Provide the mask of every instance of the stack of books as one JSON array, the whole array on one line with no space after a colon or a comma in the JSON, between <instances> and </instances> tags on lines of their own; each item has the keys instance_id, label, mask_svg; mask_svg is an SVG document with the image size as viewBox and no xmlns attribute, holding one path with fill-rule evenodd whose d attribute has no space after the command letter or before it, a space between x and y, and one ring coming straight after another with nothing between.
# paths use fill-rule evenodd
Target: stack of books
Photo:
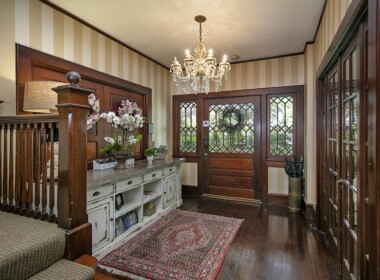
<instances>
[{"instance_id":1,"label":"stack of books","mask_svg":"<svg viewBox=\"0 0 380 280\"><path fill-rule=\"evenodd\" d=\"M115 237L119 236L120 235L135 225L139 223L138 214L136 210L129 212L115 220Z\"/></svg>"}]
</instances>

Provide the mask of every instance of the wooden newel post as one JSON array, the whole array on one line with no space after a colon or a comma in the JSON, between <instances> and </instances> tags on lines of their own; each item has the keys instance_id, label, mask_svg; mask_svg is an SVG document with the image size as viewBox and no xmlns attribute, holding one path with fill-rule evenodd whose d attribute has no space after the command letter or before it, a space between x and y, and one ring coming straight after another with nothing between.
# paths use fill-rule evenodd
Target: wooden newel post
<instances>
[{"instance_id":1,"label":"wooden newel post","mask_svg":"<svg viewBox=\"0 0 380 280\"><path fill-rule=\"evenodd\" d=\"M65 257L71 261L84 254L91 254L92 240L92 229L88 219L86 206L87 202L86 195L87 175L87 154L86 150L87 140L87 129L86 116L90 108L88 104L88 95L94 92L93 90L76 85L80 80L80 74L73 72L69 72L66 77L70 84L54 88L58 95L59 129L59 146L58 207L58 226L67 230L66 235L66 250Z\"/></svg>"}]
</instances>

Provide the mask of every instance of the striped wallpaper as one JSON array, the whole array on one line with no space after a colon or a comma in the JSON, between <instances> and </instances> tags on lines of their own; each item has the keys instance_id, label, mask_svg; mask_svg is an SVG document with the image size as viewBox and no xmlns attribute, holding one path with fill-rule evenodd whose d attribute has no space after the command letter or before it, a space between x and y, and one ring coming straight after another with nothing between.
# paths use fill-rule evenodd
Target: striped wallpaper
<instances>
[{"instance_id":1,"label":"striped wallpaper","mask_svg":"<svg viewBox=\"0 0 380 280\"><path fill-rule=\"evenodd\" d=\"M263 60L243 63L235 64L231 64L231 71L228 72L228 80L223 80L223 84L219 91L223 91L247 89L260 88L275 87L295 85L304 85L304 55L296 55L287 57ZM178 86L174 90L174 94L183 94ZM213 86L210 91L214 91Z\"/></svg>"},{"instance_id":2,"label":"striped wallpaper","mask_svg":"<svg viewBox=\"0 0 380 280\"><path fill-rule=\"evenodd\" d=\"M1 114L14 114L16 105L15 90L15 69L14 65L15 51L15 42L44 52L106 73L147 87L152 88L153 108L152 107L154 128L153 139L156 145L165 144L171 148L172 137L171 132L171 77L168 70L132 51L63 14L36 0L22 0L6 1L0 0L0 18L1 24L0 35L2 39L0 46L0 58L2 62L0 69L0 88L6 91L4 98L6 103L0 108Z\"/></svg>"},{"instance_id":3,"label":"striped wallpaper","mask_svg":"<svg viewBox=\"0 0 380 280\"><path fill-rule=\"evenodd\" d=\"M305 140L304 144L305 150L305 172L306 200L307 202L315 205L316 201L316 145L316 89L316 72L331 43L348 8L352 0L328 0L315 40L314 44L307 46L304 57L305 59L305 115Z\"/></svg>"},{"instance_id":4,"label":"striped wallpaper","mask_svg":"<svg viewBox=\"0 0 380 280\"><path fill-rule=\"evenodd\" d=\"M6 102L0 105L0 114L14 114L16 110L15 85L15 43L19 43L88 67L152 88L153 96L153 116L154 130L153 139L157 145L167 144L171 152L172 135L171 128L171 94L181 94L181 90L173 85L169 71L151 61L128 49L36 0L16 0L12 1L0 0L0 35L2 39L0 46L0 87L1 91L0 98ZM316 183L315 166L316 137L315 122L315 73L327 50L346 12L351 0L329 0L316 37L315 43L307 46L305 54L294 56L243 63L233 64L227 81L224 81L221 90L233 90L282 86L305 84L305 171L307 194L307 202L315 204ZM282 169L274 168L269 168L269 193L287 193L287 181ZM196 180L196 164L189 164L184 167L184 183L195 184Z\"/></svg>"}]
</instances>

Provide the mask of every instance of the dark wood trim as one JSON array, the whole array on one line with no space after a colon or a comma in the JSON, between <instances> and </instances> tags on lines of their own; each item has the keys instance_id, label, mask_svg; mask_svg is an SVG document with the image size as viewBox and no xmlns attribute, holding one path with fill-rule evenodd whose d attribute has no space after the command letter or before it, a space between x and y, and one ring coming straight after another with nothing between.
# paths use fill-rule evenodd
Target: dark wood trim
<instances>
[{"instance_id":1,"label":"dark wood trim","mask_svg":"<svg viewBox=\"0 0 380 280\"><path fill-rule=\"evenodd\" d=\"M56 72L65 74L70 70L74 69L81 75L82 79L97 83L130 91L134 93L143 94L152 94L152 89L105 73L96 70L79 64L62 59L22 45L16 44L16 81L24 80L19 75L20 70L23 65L33 65L52 70ZM18 81L17 86L16 96L18 103L20 102L20 87L22 86ZM21 112L20 106L21 104L17 104L17 115ZM28 80L32 80L30 72L29 76L24 78Z\"/></svg>"},{"instance_id":2,"label":"dark wood trim","mask_svg":"<svg viewBox=\"0 0 380 280\"><path fill-rule=\"evenodd\" d=\"M201 151L190 155L186 155L178 152L177 126L176 121L178 118L178 104L181 102L189 102L194 101L198 102L199 108L199 112L203 112L203 108L200 108L203 104L202 100L207 100L225 97L233 97L260 96L261 108L267 108L267 95L272 94L294 94L296 97L296 101L295 105L297 112L297 123L296 132L298 136L295 144L297 147L297 152L296 156L299 157L301 153L304 153L304 123L303 119L304 113L304 85L298 86L274 87L270 88L252 89L218 92L219 93L199 94L176 95L172 96L173 100L173 157L185 157L188 162L194 162L198 163L198 185L200 194L204 193L203 187L205 178L204 179L203 168L204 160ZM261 176L261 200L263 203L267 203L268 183L268 167L283 167L284 165L283 157L275 159L268 159L266 151L267 143L266 130L267 132L267 115L266 110L261 109L261 126L260 128L261 134L265 137L261 137L261 155L260 153L262 164L257 171ZM202 115L198 113L198 120L201 121ZM203 139L203 134L197 134L202 136L199 140ZM202 126L202 122L199 122L198 126Z\"/></svg>"},{"instance_id":3,"label":"dark wood trim","mask_svg":"<svg viewBox=\"0 0 380 280\"><path fill-rule=\"evenodd\" d=\"M380 125L380 112L379 108L380 92L380 22L379 18L380 12L380 5L379 0L368 0L368 131L373 132L368 134L368 173L369 209L372 228L369 232L370 251L369 266L369 279L380 279L380 252L379 248L380 244L380 192L378 187L380 184L380 157L377 155L380 150Z\"/></svg>"},{"instance_id":4,"label":"dark wood trim","mask_svg":"<svg viewBox=\"0 0 380 280\"><path fill-rule=\"evenodd\" d=\"M103 35L108 38L125 47L142 56L148 59L166 69L169 70L169 67L164 65L143 53L135 49L123 42L114 37L107 33L101 30L89 23L71 13L64 9L46 0L38 0L42 3L50 7L80 23L86 26Z\"/></svg>"},{"instance_id":5,"label":"dark wood trim","mask_svg":"<svg viewBox=\"0 0 380 280\"><path fill-rule=\"evenodd\" d=\"M230 62L231 65L236 64L252 62L266 60L271 59L275 59L279 58L295 56L299 55L303 55L304 54L304 50L300 52L298 52L285 54L279 55L274 56L266 57L251 59L240 61Z\"/></svg>"},{"instance_id":6,"label":"dark wood trim","mask_svg":"<svg viewBox=\"0 0 380 280\"><path fill-rule=\"evenodd\" d=\"M267 203L269 204L281 206L287 206L288 204L288 195L284 194L268 193L267 196Z\"/></svg>"},{"instance_id":7,"label":"dark wood trim","mask_svg":"<svg viewBox=\"0 0 380 280\"><path fill-rule=\"evenodd\" d=\"M184 185L182 185L182 193L185 195L198 195L196 196L200 195L199 190L200 189L196 186Z\"/></svg>"},{"instance_id":8,"label":"dark wood trim","mask_svg":"<svg viewBox=\"0 0 380 280\"><path fill-rule=\"evenodd\" d=\"M33 118L30 117L30 115L5 116L1 117L0 122L0 124L5 124L10 123L14 124L35 123L45 123L58 122L59 118L58 114L38 114L34 115L33 114Z\"/></svg>"},{"instance_id":9,"label":"dark wood trim","mask_svg":"<svg viewBox=\"0 0 380 280\"><path fill-rule=\"evenodd\" d=\"M319 20L317 27L315 31L314 36L312 41L307 41L305 44L304 48L303 53L305 53L307 46L307 45L314 44L315 42L316 37L318 33L320 26L322 20L325 12L328 0L325 0L324 4Z\"/></svg>"},{"instance_id":10,"label":"dark wood trim","mask_svg":"<svg viewBox=\"0 0 380 280\"><path fill-rule=\"evenodd\" d=\"M313 204L306 204L305 215L308 221L315 225L317 221L317 215Z\"/></svg>"},{"instance_id":11,"label":"dark wood trim","mask_svg":"<svg viewBox=\"0 0 380 280\"><path fill-rule=\"evenodd\" d=\"M66 73L70 71L75 71L81 74L82 79L80 83L94 89L98 98L99 98L102 112L111 110L110 96L110 92L119 91L119 96L123 95L134 96L136 102L140 102L143 109L144 115L148 120L152 120L152 89L141 85L130 82L66 60L17 44L16 45L16 102L17 114L31 114L22 110L23 104L25 82L37 79L46 79L57 80L64 79ZM94 130L89 130L88 139L92 146L89 153L92 158L99 158L103 156L98 149L105 145L104 136L106 133L110 133L104 122L99 122ZM147 125L142 128L143 139L141 145L141 152L142 152L152 144L152 135L148 134ZM143 153L136 153L136 158L139 159L143 158ZM90 159L87 166L92 169L92 160ZM127 97L123 99L132 99Z\"/></svg>"},{"instance_id":12,"label":"dark wood trim","mask_svg":"<svg viewBox=\"0 0 380 280\"><path fill-rule=\"evenodd\" d=\"M350 5L327 51L316 73L316 78L318 79L325 75L328 70L336 63L341 52L347 45L351 38L355 35L356 29L359 23L359 18L361 18L367 9L367 0L352 0Z\"/></svg>"}]
</instances>

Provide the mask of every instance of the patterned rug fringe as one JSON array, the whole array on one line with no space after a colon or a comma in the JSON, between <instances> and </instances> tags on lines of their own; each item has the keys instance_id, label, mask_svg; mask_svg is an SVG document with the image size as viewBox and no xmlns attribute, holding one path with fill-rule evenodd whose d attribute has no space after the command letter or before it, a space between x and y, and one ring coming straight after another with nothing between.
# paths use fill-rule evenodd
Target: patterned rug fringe
<instances>
[{"instance_id":1,"label":"patterned rug fringe","mask_svg":"<svg viewBox=\"0 0 380 280\"><path fill-rule=\"evenodd\" d=\"M102 269L102 270L106 270L106 271L111 273L115 275L124 276L128 277L134 280L148 280L150 279L146 278L133 274L123 271L113 268L99 264L98 263L98 267Z\"/></svg>"}]
</instances>

